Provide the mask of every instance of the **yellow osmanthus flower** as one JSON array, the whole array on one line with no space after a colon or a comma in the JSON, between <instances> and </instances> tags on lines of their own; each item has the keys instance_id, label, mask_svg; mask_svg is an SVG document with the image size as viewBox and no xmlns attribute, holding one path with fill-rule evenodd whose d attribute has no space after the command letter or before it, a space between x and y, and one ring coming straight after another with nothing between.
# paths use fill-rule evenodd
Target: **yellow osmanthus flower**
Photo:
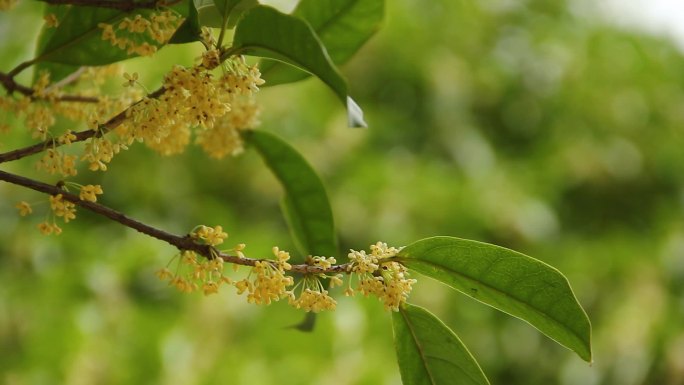
<instances>
[{"instance_id":1,"label":"yellow osmanthus flower","mask_svg":"<svg viewBox=\"0 0 684 385\"><path fill-rule=\"evenodd\" d=\"M276 261L268 260L257 261L251 270L248 277L235 283L238 294L248 293L247 298L249 303L269 305L271 303L290 296L290 292L286 291L288 287L293 285L294 280L291 276L287 276L286 273L292 266L287 262L290 258L289 253L281 250L276 246L272 250L276 258Z\"/></svg>"},{"instance_id":2,"label":"yellow osmanthus flower","mask_svg":"<svg viewBox=\"0 0 684 385\"><path fill-rule=\"evenodd\" d=\"M56 15L52 13L51 14L45 15L44 18L46 27L51 28L55 28L59 26L59 20L58 20Z\"/></svg>"},{"instance_id":3,"label":"yellow osmanthus flower","mask_svg":"<svg viewBox=\"0 0 684 385\"><path fill-rule=\"evenodd\" d=\"M225 231L224 233L222 226L218 225L212 228L207 226L202 225L197 228L191 235L193 239L200 240L205 244L212 246L216 246L223 243L223 241L229 236Z\"/></svg>"},{"instance_id":4,"label":"yellow osmanthus flower","mask_svg":"<svg viewBox=\"0 0 684 385\"><path fill-rule=\"evenodd\" d=\"M308 259L309 264L314 266L319 267L322 269L328 269L333 265L337 263L336 259L334 257L314 256L309 256Z\"/></svg>"},{"instance_id":5,"label":"yellow osmanthus flower","mask_svg":"<svg viewBox=\"0 0 684 385\"><path fill-rule=\"evenodd\" d=\"M166 10L152 15L148 19L138 14L131 18L126 17L116 26L106 23L99 23L98 26L102 31L101 39L109 42L114 46L122 50L126 50L127 54L137 54L143 56L149 56L153 54L157 51L157 47L149 43L162 44L167 42L171 37L182 20L171 11Z\"/></svg>"},{"instance_id":6,"label":"yellow osmanthus flower","mask_svg":"<svg viewBox=\"0 0 684 385\"><path fill-rule=\"evenodd\" d=\"M50 202L50 206L54 214L58 217L62 217L65 223L67 223L71 220L75 218L75 204L64 199L62 194L59 194L50 196L49 200Z\"/></svg>"},{"instance_id":7,"label":"yellow osmanthus flower","mask_svg":"<svg viewBox=\"0 0 684 385\"><path fill-rule=\"evenodd\" d=\"M49 235L53 234L57 235L61 234L62 230L59 226L54 223L50 223L46 221L39 224L38 223L38 228L41 233L45 235Z\"/></svg>"},{"instance_id":8,"label":"yellow osmanthus flower","mask_svg":"<svg viewBox=\"0 0 684 385\"><path fill-rule=\"evenodd\" d=\"M330 276L329 275L330 283L330 288L339 287L343 285L343 278L342 274L336 274L338 275Z\"/></svg>"},{"instance_id":9,"label":"yellow osmanthus flower","mask_svg":"<svg viewBox=\"0 0 684 385\"><path fill-rule=\"evenodd\" d=\"M36 166L37 168L45 171L51 174L60 174L64 176L73 176L77 174L76 165L76 161L77 157L74 155L69 155L64 153L57 149L51 148L46 150L44 155L38 162Z\"/></svg>"},{"instance_id":10,"label":"yellow osmanthus flower","mask_svg":"<svg viewBox=\"0 0 684 385\"><path fill-rule=\"evenodd\" d=\"M55 124L56 120L53 111L48 106L37 103L31 105L31 107L26 111L25 124L32 134L32 138L37 138L42 140L46 140L49 134L50 128Z\"/></svg>"},{"instance_id":11,"label":"yellow osmanthus flower","mask_svg":"<svg viewBox=\"0 0 684 385\"><path fill-rule=\"evenodd\" d=\"M97 195L103 194L103 191L100 185L86 185L81 187L79 195L80 199L85 201L96 202L97 200Z\"/></svg>"},{"instance_id":12,"label":"yellow osmanthus flower","mask_svg":"<svg viewBox=\"0 0 684 385\"><path fill-rule=\"evenodd\" d=\"M126 80L127 81L122 84L124 87L132 87L137 83L139 76L137 72L135 72L131 74L127 73L124 73L123 76Z\"/></svg>"},{"instance_id":13,"label":"yellow osmanthus flower","mask_svg":"<svg viewBox=\"0 0 684 385\"><path fill-rule=\"evenodd\" d=\"M73 141L77 139L77 137L71 130L67 130L66 132L57 138L58 142L63 144L70 145Z\"/></svg>"},{"instance_id":14,"label":"yellow osmanthus flower","mask_svg":"<svg viewBox=\"0 0 684 385\"><path fill-rule=\"evenodd\" d=\"M337 303L329 294L320 281L319 277L311 275L307 275L303 279L298 285L302 285L300 296L297 298L295 294L295 290L296 288L288 292L289 299L288 303L298 309L301 309L307 312L319 312L325 310L335 310Z\"/></svg>"},{"instance_id":15,"label":"yellow osmanthus flower","mask_svg":"<svg viewBox=\"0 0 684 385\"><path fill-rule=\"evenodd\" d=\"M126 144L116 143L105 137L92 137L85 146L84 153L80 159L89 163L89 169L92 171L99 171L97 170L106 171L107 169L107 163L111 162L115 154L117 154L122 150L128 149L127 148Z\"/></svg>"},{"instance_id":16,"label":"yellow osmanthus flower","mask_svg":"<svg viewBox=\"0 0 684 385\"><path fill-rule=\"evenodd\" d=\"M161 281L168 281L170 285L176 287L179 291L188 293L196 291L201 288L204 295L209 295L217 293L222 284L233 284L231 279L223 275L223 267L224 261L217 257L211 260L205 260L199 261L195 253L187 250L173 258L177 260L177 272L173 273L168 267L159 270L156 274Z\"/></svg>"},{"instance_id":17,"label":"yellow osmanthus flower","mask_svg":"<svg viewBox=\"0 0 684 385\"><path fill-rule=\"evenodd\" d=\"M216 45L216 41L213 35L212 29L207 27L202 27L201 30L201 35L200 37L205 46L211 47Z\"/></svg>"},{"instance_id":18,"label":"yellow osmanthus flower","mask_svg":"<svg viewBox=\"0 0 684 385\"><path fill-rule=\"evenodd\" d=\"M241 132L255 128L260 124L259 118L260 110L258 105L252 96L233 96L230 103L231 111L218 118L213 126L202 130L197 130L196 137L196 143L200 145L209 156L217 159L221 159L228 155L235 156L241 154L244 150L244 142L241 135Z\"/></svg>"},{"instance_id":19,"label":"yellow osmanthus flower","mask_svg":"<svg viewBox=\"0 0 684 385\"><path fill-rule=\"evenodd\" d=\"M21 201L14 206L18 209L21 216L26 216L32 213L32 208L30 204L24 201Z\"/></svg>"},{"instance_id":20,"label":"yellow osmanthus flower","mask_svg":"<svg viewBox=\"0 0 684 385\"><path fill-rule=\"evenodd\" d=\"M398 311L400 305L405 302L412 289L415 279L409 279L407 269L399 263L387 259L395 256L401 249L389 247L385 243L379 242L370 246L371 254L367 255L365 251L351 251L348 256L351 262L349 271L358 275L358 285L357 290L366 296L375 294L383 303L386 310ZM345 291L345 295L353 295L353 291L349 288Z\"/></svg>"},{"instance_id":21,"label":"yellow osmanthus flower","mask_svg":"<svg viewBox=\"0 0 684 385\"><path fill-rule=\"evenodd\" d=\"M220 58L218 49L209 49L202 54L201 58L201 62L202 66L208 69L212 69L217 67L220 63Z\"/></svg>"}]
</instances>

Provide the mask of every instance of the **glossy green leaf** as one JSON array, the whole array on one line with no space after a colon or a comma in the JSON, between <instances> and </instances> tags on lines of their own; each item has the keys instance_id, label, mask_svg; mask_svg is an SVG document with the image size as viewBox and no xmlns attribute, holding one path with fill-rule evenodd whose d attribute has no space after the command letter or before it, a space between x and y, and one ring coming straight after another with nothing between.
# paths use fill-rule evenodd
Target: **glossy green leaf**
<instances>
[{"instance_id":1,"label":"glossy green leaf","mask_svg":"<svg viewBox=\"0 0 684 385\"><path fill-rule=\"evenodd\" d=\"M198 13L194 1L189 0L188 3L187 17L175 32L169 41L169 44L180 44L193 42L201 40L201 27Z\"/></svg>"},{"instance_id":2,"label":"glossy green leaf","mask_svg":"<svg viewBox=\"0 0 684 385\"><path fill-rule=\"evenodd\" d=\"M345 63L378 29L384 15L384 0L302 0L291 14L306 20L317 34L323 43L333 62L338 65ZM293 82L306 78L309 74L289 65L277 61L267 60L262 60L260 67L263 77L267 80L267 86Z\"/></svg>"},{"instance_id":3,"label":"glossy green leaf","mask_svg":"<svg viewBox=\"0 0 684 385\"><path fill-rule=\"evenodd\" d=\"M347 84L332 62L321 42L308 24L299 18L282 13L272 8L263 6L257 6L245 13L238 23L235 32L233 46L228 54L244 54L279 60L301 68L318 77L331 88L347 108L349 125L353 127L365 127L362 111L358 106L347 94Z\"/></svg>"},{"instance_id":4,"label":"glossy green leaf","mask_svg":"<svg viewBox=\"0 0 684 385\"><path fill-rule=\"evenodd\" d=\"M216 6L218 10L224 19L228 18L227 19L226 28L232 28L236 25L239 18L243 13L252 8L258 5L258 0L214 0Z\"/></svg>"},{"instance_id":5,"label":"glossy green leaf","mask_svg":"<svg viewBox=\"0 0 684 385\"><path fill-rule=\"evenodd\" d=\"M495 308L526 321L552 339L575 352L584 360L591 361L591 327L588 317L577 300L566 278L556 269L538 260L508 249L490 244L450 237L433 237L418 241L402 249L397 259L410 269L443 282L461 292Z\"/></svg>"},{"instance_id":6,"label":"glossy green leaf","mask_svg":"<svg viewBox=\"0 0 684 385\"><path fill-rule=\"evenodd\" d=\"M200 23L203 26L215 28L221 28L223 24L223 17L221 12L215 4L213 0L194 0L198 12Z\"/></svg>"},{"instance_id":7,"label":"glossy green leaf","mask_svg":"<svg viewBox=\"0 0 684 385\"><path fill-rule=\"evenodd\" d=\"M39 62L34 66L33 79L33 85L37 81L41 74L45 72L49 73L51 82L57 82L68 76L78 70L81 66L77 65L70 65L47 62ZM36 55L37 57L47 44L57 30L58 28L43 26L39 34L36 47ZM65 16L71 7L67 5L48 5L45 6L44 15L54 14L58 21L64 20Z\"/></svg>"},{"instance_id":8,"label":"glossy green leaf","mask_svg":"<svg viewBox=\"0 0 684 385\"><path fill-rule=\"evenodd\" d=\"M324 187L320 179L313 169L299 152L281 139L274 135L263 131L253 131L245 134L246 141L255 147L285 190L285 195L283 207L295 241L303 255L322 255L331 256L337 254L337 244L331 207Z\"/></svg>"},{"instance_id":9,"label":"glossy green leaf","mask_svg":"<svg viewBox=\"0 0 684 385\"><path fill-rule=\"evenodd\" d=\"M488 385L489 382L476 361L455 333L451 330L438 318L423 308L405 303L399 310L392 315L395 346L403 385Z\"/></svg>"},{"instance_id":10,"label":"glossy green leaf","mask_svg":"<svg viewBox=\"0 0 684 385\"><path fill-rule=\"evenodd\" d=\"M130 13L106 8L71 6L56 29L41 48L35 61L40 62L50 62L71 65L94 66L109 64L136 56L135 54L128 54L126 50L112 46L110 42L102 40L102 28L97 26L102 23L115 25ZM129 34L125 31L117 31L117 36L131 38L140 42L146 42L152 45L161 46L148 37L137 34ZM136 14L148 15L154 11L148 10L137 10Z\"/></svg>"}]
</instances>

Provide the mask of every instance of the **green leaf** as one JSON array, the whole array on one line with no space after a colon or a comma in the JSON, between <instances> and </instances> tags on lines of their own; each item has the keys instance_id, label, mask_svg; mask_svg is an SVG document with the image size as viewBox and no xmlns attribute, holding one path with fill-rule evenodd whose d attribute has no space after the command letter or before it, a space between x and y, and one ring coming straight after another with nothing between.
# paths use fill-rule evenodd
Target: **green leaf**
<instances>
[{"instance_id":1,"label":"green leaf","mask_svg":"<svg viewBox=\"0 0 684 385\"><path fill-rule=\"evenodd\" d=\"M216 6L218 10L223 17L229 19L225 26L228 28L233 28L236 24L242 14L246 11L258 5L259 4L257 0L214 0Z\"/></svg>"},{"instance_id":2,"label":"green leaf","mask_svg":"<svg viewBox=\"0 0 684 385\"><path fill-rule=\"evenodd\" d=\"M392 315L395 346L403 385L440 385L444 384L477 385L488 385L489 382L476 361L455 333L435 316L423 308L405 303L399 310Z\"/></svg>"},{"instance_id":3,"label":"green leaf","mask_svg":"<svg viewBox=\"0 0 684 385\"><path fill-rule=\"evenodd\" d=\"M198 14L194 1L190 0L188 2L188 15L181 25L177 29L169 41L169 44L180 44L193 42L201 40L201 27Z\"/></svg>"},{"instance_id":4,"label":"green leaf","mask_svg":"<svg viewBox=\"0 0 684 385\"><path fill-rule=\"evenodd\" d=\"M337 243L334 226L332 211L325 189L320 179L313 169L298 151L275 135L262 131L252 131L245 134L246 140L255 147L283 187L285 191L285 195L283 207L295 241L303 255L317 255L332 256L337 254Z\"/></svg>"},{"instance_id":5,"label":"green leaf","mask_svg":"<svg viewBox=\"0 0 684 385\"><path fill-rule=\"evenodd\" d=\"M195 0L194 2L196 6L198 12L200 23L203 26L215 28L222 28L223 24L223 17L221 12L214 2L214 0Z\"/></svg>"},{"instance_id":6,"label":"green leaf","mask_svg":"<svg viewBox=\"0 0 684 385\"><path fill-rule=\"evenodd\" d=\"M52 83L57 82L77 71L80 67L79 65L69 65L46 62L39 62L34 67L32 83L34 84L39 78L42 73L46 72L50 74L50 79ZM43 25L39 34L36 47L36 55L37 57L57 30L56 28ZM47 5L45 6L44 15L54 14L59 22L63 21L71 6L66 5Z\"/></svg>"},{"instance_id":7,"label":"green leaf","mask_svg":"<svg viewBox=\"0 0 684 385\"><path fill-rule=\"evenodd\" d=\"M508 249L490 244L450 237L434 237L417 241L401 250L397 259L408 268L440 281L463 293L497 309L524 320L552 339L575 352L584 360L591 361L591 327L589 319L576 298L566 278L556 269L538 260Z\"/></svg>"},{"instance_id":8,"label":"green leaf","mask_svg":"<svg viewBox=\"0 0 684 385\"><path fill-rule=\"evenodd\" d=\"M349 125L353 127L366 127L362 111L358 106L347 94L347 84L332 62L321 42L308 24L299 18L282 13L272 8L264 6L257 6L246 12L237 25L234 37L233 46L227 54L244 54L279 60L298 67L318 77L334 91L347 108Z\"/></svg>"},{"instance_id":9,"label":"green leaf","mask_svg":"<svg viewBox=\"0 0 684 385\"><path fill-rule=\"evenodd\" d=\"M132 14L113 9L79 6L71 6L57 28L45 42L34 61L39 62L48 62L80 66L95 66L108 64L127 59L136 55L127 53L125 49L112 46L110 42L102 40L102 30L98 25L102 23L115 25L125 17ZM130 34L124 31L117 31L117 36L129 38L139 42L146 42L152 45L161 46L148 37L137 34ZM149 10L137 10L136 14L147 16L155 11Z\"/></svg>"},{"instance_id":10,"label":"green leaf","mask_svg":"<svg viewBox=\"0 0 684 385\"><path fill-rule=\"evenodd\" d=\"M384 16L384 0L302 0L291 14L307 21L320 38L332 60L335 64L340 65L344 63L377 31ZM288 83L304 79L310 74L278 61L262 60L259 66L267 86Z\"/></svg>"},{"instance_id":11,"label":"green leaf","mask_svg":"<svg viewBox=\"0 0 684 385\"><path fill-rule=\"evenodd\" d=\"M165 7L169 9L170 9L177 13L180 17L186 18L190 15L189 10L190 6L186 5L184 1L180 1L170 6ZM194 1L190 1L188 2L193 2L193 6L194 5Z\"/></svg>"}]
</instances>

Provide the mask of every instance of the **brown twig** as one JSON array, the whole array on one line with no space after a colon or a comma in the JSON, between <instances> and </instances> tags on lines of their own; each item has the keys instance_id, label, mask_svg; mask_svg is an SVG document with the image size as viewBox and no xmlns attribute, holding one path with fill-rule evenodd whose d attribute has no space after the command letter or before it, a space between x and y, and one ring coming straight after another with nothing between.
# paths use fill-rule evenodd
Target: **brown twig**
<instances>
[{"instance_id":1,"label":"brown twig","mask_svg":"<svg viewBox=\"0 0 684 385\"><path fill-rule=\"evenodd\" d=\"M77 81L85 71L87 67L81 66L75 71L70 74L59 81L54 83L48 87L48 90L57 89L68 85Z\"/></svg>"},{"instance_id":2,"label":"brown twig","mask_svg":"<svg viewBox=\"0 0 684 385\"><path fill-rule=\"evenodd\" d=\"M72 140L71 143L84 141L95 136L103 135L117 127L125 121L126 117L126 111L131 107L143 101L139 100L104 123L100 125L98 130L86 130L75 133L76 139ZM39 143L15 150L4 153L0 153L0 163L17 160L43 151L47 148L56 148L65 144L50 139ZM162 87L152 93L147 95L148 98L156 98L160 96L164 93L165 89Z\"/></svg>"},{"instance_id":3,"label":"brown twig","mask_svg":"<svg viewBox=\"0 0 684 385\"><path fill-rule=\"evenodd\" d=\"M15 150L0 154L0 163L17 160L43 151L47 148L54 148L62 146L64 143L59 142L49 138L48 140L29 146ZM123 122L126 118L125 110L115 116L107 122L101 126L100 130L86 130L75 133L76 139L72 140L71 143L83 141L95 136L101 135L108 130L115 128Z\"/></svg>"},{"instance_id":4,"label":"brown twig","mask_svg":"<svg viewBox=\"0 0 684 385\"><path fill-rule=\"evenodd\" d=\"M16 91L33 99L40 99L34 96L34 91L33 89L20 84L15 81L13 75L0 72L0 81L9 94L10 94ZM95 103L99 102L99 98L77 95L63 95L49 100L53 101L70 102Z\"/></svg>"},{"instance_id":5,"label":"brown twig","mask_svg":"<svg viewBox=\"0 0 684 385\"><path fill-rule=\"evenodd\" d=\"M182 250L193 251L209 259L213 259L216 255L226 262L246 266L255 266L256 262L265 260L241 257L227 254L217 250L211 246L197 243L188 235L182 236L176 235L146 224L129 217L124 214L99 203L81 200L78 195L66 192L60 187L48 184L0 170L0 180L51 195L62 194L63 199L92 212L110 219L144 234L165 242ZM301 274L347 273L349 264L334 265L326 269L306 264L292 265L290 271Z\"/></svg>"}]
</instances>

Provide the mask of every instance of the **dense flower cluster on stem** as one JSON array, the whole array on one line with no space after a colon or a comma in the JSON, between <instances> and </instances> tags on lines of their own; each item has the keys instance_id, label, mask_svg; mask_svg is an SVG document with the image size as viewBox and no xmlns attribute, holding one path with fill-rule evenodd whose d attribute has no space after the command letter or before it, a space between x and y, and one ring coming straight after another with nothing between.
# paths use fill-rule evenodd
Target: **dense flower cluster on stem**
<instances>
[{"instance_id":1,"label":"dense flower cluster on stem","mask_svg":"<svg viewBox=\"0 0 684 385\"><path fill-rule=\"evenodd\" d=\"M220 286L224 284L233 284L232 280L223 274L224 261L220 258L206 259L199 259L195 252L189 251L184 251L172 259L177 262L175 273L167 267L162 269L157 272L157 276L162 280L168 281L170 285L176 287L179 291L189 293L200 290L206 295L214 294L218 292Z\"/></svg>"},{"instance_id":2,"label":"dense flower cluster on stem","mask_svg":"<svg viewBox=\"0 0 684 385\"><path fill-rule=\"evenodd\" d=\"M161 279L167 280L181 291L191 292L201 287L206 295L217 291L220 284L226 283L235 287L238 295L246 294L248 303L267 305L285 298L291 306L309 312L317 312L336 309L337 303L328 290L344 285L343 274L338 273L340 267L334 257L312 256L307 257L305 262L294 270L290 262L290 254L276 247L272 249L275 259L247 259L243 253L245 245L241 244L230 250L239 260L228 258L229 262L235 263L235 268L242 264L251 266L246 277L234 280L219 274L210 275L196 273L206 268L194 268L192 273L173 273L167 268L161 270L158 274ZM400 249L389 247L384 243L380 242L370 246L370 253L352 250L349 254L350 262L344 265L347 273L350 277L348 286L344 293L349 296L358 291L365 296L375 295L383 302L385 309L397 311L410 293L415 280L409 279L407 269L398 262L391 259ZM221 227L198 226L189 236L198 244L214 246L222 243L226 236ZM215 249L211 249L212 258L207 259L211 263L215 260L223 260L221 256ZM197 265L196 254L192 253L193 258L184 264ZM302 276L296 283L292 271L297 271ZM358 281L357 289L352 289L352 281L355 276Z\"/></svg>"},{"instance_id":3,"label":"dense flower cluster on stem","mask_svg":"<svg viewBox=\"0 0 684 385\"><path fill-rule=\"evenodd\" d=\"M412 289L415 279L409 279L407 269L399 263L388 259L395 256L400 250L381 242L369 246L372 253L368 254L364 251L351 251L348 256L351 262L348 270L358 276L358 286L356 290L366 296L375 294L382 302L387 310L398 311L400 305L405 302ZM354 291L349 287L345 294L353 295Z\"/></svg>"}]
</instances>

